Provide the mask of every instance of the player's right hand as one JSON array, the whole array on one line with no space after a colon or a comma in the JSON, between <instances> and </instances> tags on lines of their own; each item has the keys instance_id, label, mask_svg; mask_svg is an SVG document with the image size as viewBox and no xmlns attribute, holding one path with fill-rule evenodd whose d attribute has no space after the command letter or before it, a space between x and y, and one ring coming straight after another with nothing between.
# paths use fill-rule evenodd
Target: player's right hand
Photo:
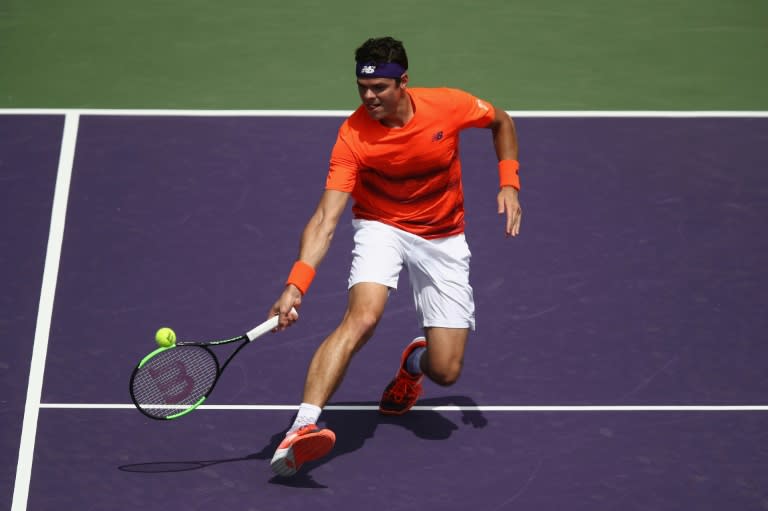
<instances>
[{"instance_id":1,"label":"player's right hand","mask_svg":"<svg viewBox=\"0 0 768 511\"><path fill-rule=\"evenodd\" d=\"M292 308L299 309L302 296L300 291L294 285L289 284L275 303L270 310L268 317L279 315L278 325L274 331L282 331L290 326L298 320L298 313L292 312Z\"/></svg>"}]
</instances>

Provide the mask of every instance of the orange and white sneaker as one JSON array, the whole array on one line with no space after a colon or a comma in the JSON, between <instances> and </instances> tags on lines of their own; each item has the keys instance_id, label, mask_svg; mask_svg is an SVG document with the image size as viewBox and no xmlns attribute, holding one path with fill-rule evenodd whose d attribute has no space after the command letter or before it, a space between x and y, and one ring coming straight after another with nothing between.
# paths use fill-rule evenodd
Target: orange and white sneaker
<instances>
[{"instance_id":1,"label":"orange and white sneaker","mask_svg":"<svg viewBox=\"0 0 768 511\"><path fill-rule=\"evenodd\" d=\"M329 429L320 429L315 424L311 424L287 435L277 448L271 461L271 468L278 475L287 477L295 475L304 463L323 457L330 452L335 443L335 434Z\"/></svg>"},{"instance_id":2,"label":"orange and white sneaker","mask_svg":"<svg viewBox=\"0 0 768 511\"><path fill-rule=\"evenodd\" d=\"M383 393L380 401L379 408L380 413L387 415L402 415L411 409L415 404L423 391L422 385L423 375L421 374L416 376L411 374L405 369L408 357L416 348L426 347L427 343L425 337L416 337L405 349L401 358L401 363L395 378L388 384Z\"/></svg>"}]
</instances>

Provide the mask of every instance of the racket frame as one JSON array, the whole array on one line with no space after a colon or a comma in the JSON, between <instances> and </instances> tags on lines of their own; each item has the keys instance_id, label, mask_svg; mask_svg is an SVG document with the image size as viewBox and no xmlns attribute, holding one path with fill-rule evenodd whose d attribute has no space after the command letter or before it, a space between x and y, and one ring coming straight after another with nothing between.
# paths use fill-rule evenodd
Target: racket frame
<instances>
[{"instance_id":1,"label":"racket frame","mask_svg":"<svg viewBox=\"0 0 768 511\"><path fill-rule=\"evenodd\" d=\"M279 317L275 315L244 334L231 338L203 341L180 341L171 346L158 348L146 355L133 370L129 382L129 390L133 403L140 412L146 416L156 420L165 421L176 419L185 416L198 408L212 392L226 367L244 347L263 335L275 329L278 325ZM206 393L187 408L178 413L163 417L152 415L145 410L139 403L134 394L134 381L138 373L149 361L163 352L184 347L198 347L206 350L216 364L216 375ZM234 343L242 341L240 345L230 354L222 365L216 354L208 347ZM292 307L291 314L298 316L296 310Z\"/></svg>"}]
</instances>

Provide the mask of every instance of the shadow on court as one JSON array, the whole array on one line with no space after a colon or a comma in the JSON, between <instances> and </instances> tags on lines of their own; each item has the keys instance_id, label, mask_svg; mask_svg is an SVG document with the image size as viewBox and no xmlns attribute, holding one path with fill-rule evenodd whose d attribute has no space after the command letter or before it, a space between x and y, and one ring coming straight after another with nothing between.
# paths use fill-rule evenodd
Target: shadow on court
<instances>
[{"instance_id":1,"label":"shadow on court","mask_svg":"<svg viewBox=\"0 0 768 511\"><path fill-rule=\"evenodd\" d=\"M405 428L421 439L436 441L447 439L460 427L439 412L430 410L414 410L402 416L385 416L374 410L355 411L330 409L323 412L321 423L335 432L337 437L336 445L329 455L318 461L307 463L296 476L288 478L275 476L268 482L280 485L305 488L325 488L325 486L315 481L310 474L312 470L339 457L361 449L368 438L373 438L379 425L393 425ZM161 473L186 472L221 464L254 460L270 460L290 424L273 435L269 442L259 452L241 457L207 460L154 461L118 466L119 470L126 472L154 474ZM471 398L464 396L450 396L420 400L418 406L428 407L451 406L462 406L461 423L475 428L484 428L488 421L480 411L465 409L478 406ZM379 406L376 402L339 402L330 404L336 406Z\"/></svg>"}]
</instances>

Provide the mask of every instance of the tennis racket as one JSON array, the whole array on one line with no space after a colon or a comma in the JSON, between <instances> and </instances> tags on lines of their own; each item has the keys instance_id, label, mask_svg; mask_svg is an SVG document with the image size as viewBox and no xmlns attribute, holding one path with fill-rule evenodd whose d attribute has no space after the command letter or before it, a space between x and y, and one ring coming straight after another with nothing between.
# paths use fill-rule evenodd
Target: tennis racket
<instances>
[{"instance_id":1,"label":"tennis racket","mask_svg":"<svg viewBox=\"0 0 768 511\"><path fill-rule=\"evenodd\" d=\"M242 335L227 339L203 341L181 341L172 346L159 348L145 356L133 371L130 380L130 392L133 403L145 415L151 418L161 420L171 420L185 416L199 407L211 393L221 375L233 358L249 343L277 327L279 319L276 315ZM222 365L211 347L241 342ZM293 308L291 314L298 315Z\"/></svg>"}]
</instances>

